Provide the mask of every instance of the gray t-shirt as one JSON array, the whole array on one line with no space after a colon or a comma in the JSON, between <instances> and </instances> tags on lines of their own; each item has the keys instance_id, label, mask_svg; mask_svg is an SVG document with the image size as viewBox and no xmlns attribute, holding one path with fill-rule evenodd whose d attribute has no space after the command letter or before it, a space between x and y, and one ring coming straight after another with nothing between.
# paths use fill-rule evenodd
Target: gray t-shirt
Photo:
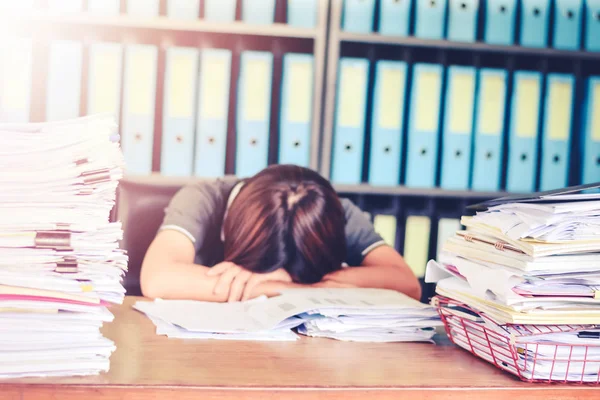
<instances>
[{"instance_id":1,"label":"gray t-shirt","mask_svg":"<svg viewBox=\"0 0 600 400\"><path fill-rule=\"evenodd\" d=\"M177 192L165 210L165 216L160 230L171 229L179 231L188 237L194 244L196 252L195 263L200 265L211 266L223 261L224 255L222 228L222 224L227 209L240 186L240 180L232 178L222 178L211 181L202 181L186 186ZM367 215L349 200L341 198L341 202L345 211L346 222L347 264L351 266L359 266L368 252L385 243L380 235L376 233L372 224Z\"/></svg>"}]
</instances>

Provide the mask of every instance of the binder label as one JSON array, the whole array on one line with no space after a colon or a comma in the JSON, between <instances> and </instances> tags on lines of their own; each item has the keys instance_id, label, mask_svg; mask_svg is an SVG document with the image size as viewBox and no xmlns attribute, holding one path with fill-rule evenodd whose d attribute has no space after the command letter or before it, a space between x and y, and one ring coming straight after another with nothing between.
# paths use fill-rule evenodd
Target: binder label
<instances>
[{"instance_id":1,"label":"binder label","mask_svg":"<svg viewBox=\"0 0 600 400\"><path fill-rule=\"evenodd\" d=\"M430 221L429 217L423 216L409 216L406 220L404 251L404 256L405 260L417 277L420 278L424 276L426 265L428 260L430 236Z\"/></svg>"},{"instance_id":2,"label":"binder label","mask_svg":"<svg viewBox=\"0 0 600 400\"><path fill-rule=\"evenodd\" d=\"M591 127L592 131L591 136L594 141L600 141L600 83L596 83L594 86L592 98L593 105L592 118L592 122Z\"/></svg>"},{"instance_id":3,"label":"binder label","mask_svg":"<svg viewBox=\"0 0 600 400\"><path fill-rule=\"evenodd\" d=\"M504 115L504 80L498 76L484 76L481 83L482 86L480 92L481 100L479 104L481 108L481 114L479 118L479 126L478 131L482 134L500 136L502 128Z\"/></svg>"},{"instance_id":4,"label":"binder label","mask_svg":"<svg viewBox=\"0 0 600 400\"><path fill-rule=\"evenodd\" d=\"M287 93L288 95L287 119L289 122L306 123L310 121L311 112L312 76L312 64L301 62L297 62L290 65L288 81L291 86Z\"/></svg>"},{"instance_id":5,"label":"binder label","mask_svg":"<svg viewBox=\"0 0 600 400\"><path fill-rule=\"evenodd\" d=\"M517 95L517 103L516 130L517 137L532 138L536 137L538 130L539 106L540 96L539 85L540 85L539 81L535 79L523 78L518 82Z\"/></svg>"},{"instance_id":6,"label":"binder label","mask_svg":"<svg viewBox=\"0 0 600 400\"><path fill-rule=\"evenodd\" d=\"M388 246L395 247L396 232L397 226L397 220L395 216L391 215L376 215L374 218L374 229L382 238Z\"/></svg>"},{"instance_id":7,"label":"binder label","mask_svg":"<svg viewBox=\"0 0 600 400\"><path fill-rule=\"evenodd\" d=\"M554 140L559 140L563 141L568 139L570 131L572 95L572 88L570 83L564 82L555 82L550 85L549 102L549 127L549 139Z\"/></svg>"},{"instance_id":8,"label":"binder label","mask_svg":"<svg viewBox=\"0 0 600 400\"><path fill-rule=\"evenodd\" d=\"M190 79L195 75L193 58L187 55L174 55L171 62L169 97L169 116L175 118L183 118L192 116L193 110L193 85L190 84Z\"/></svg>"},{"instance_id":9,"label":"binder label","mask_svg":"<svg viewBox=\"0 0 600 400\"><path fill-rule=\"evenodd\" d=\"M354 66L347 66L342 69L341 84L342 86L340 104L340 126L356 128L360 126L364 112L362 108L366 97L366 82L367 76L366 72L362 67Z\"/></svg>"},{"instance_id":10,"label":"binder label","mask_svg":"<svg viewBox=\"0 0 600 400\"><path fill-rule=\"evenodd\" d=\"M418 93L417 97L416 106L417 113L415 126L418 131L424 131L431 132L437 130L438 125L440 102L441 77L438 73L432 72L421 72L418 77L417 86Z\"/></svg>"},{"instance_id":11,"label":"binder label","mask_svg":"<svg viewBox=\"0 0 600 400\"><path fill-rule=\"evenodd\" d=\"M266 121L268 112L267 107L270 94L264 89L270 86L267 81L269 73L269 66L267 62L263 60L249 60L247 64L247 68L244 79L245 84L244 97L245 120L250 121Z\"/></svg>"},{"instance_id":12,"label":"binder label","mask_svg":"<svg viewBox=\"0 0 600 400\"><path fill-rule=\"evenodd\" d=\"M471 133L472 127L474 103L474 95L475 87L474 76L467 74L456 74L453 78L451 100L452 114L450 120L450 131L454 134L467 134Z\"/></svg>"},{"instance_id":13,"label":"binder label","mask_svg":"<svg viewBox=\"0 0 600 400\"><path fill-rule=\"evenodd\" d=\"M205 63L201 67L205 69L201 75L200 90L201 88L201 117L209 119L222 119L226 118L227 110L228 106L227 102L228 94L225 90L229 73L228 68L228 64L225 60L217 58L207 58Z\"/></svg>"},{"instance_id":14,"label":"binder label","mask_svg":"<svg viewBox=\"0 0 600 400\"><path fill-rule=\"evenodd\" d=\"M94 65L93 70L96 71L97 76L93 78L94 85L92 90L94 94L93 101L94 106L93 113L114 113L118 111L117 103L119 96L119 77L121 69L120 66L120 52L110 49L99 50L94 57Z\"/></svg>"},{"instance_id":15,"label":"binder label","mask_svg":"<svg viewBox=\"0 0 600 400\"><path fill-rule=\"evenodd\" d=\"M386 129L392 129L396 130L401 128L401 122L403 110L402 97L405 91L404 84L405 80L404 71L400 70L383 69L382 74L382 80L379 104L381 108L379 111L379 126Z\"/></svg>"},{"instance_id":16,"label":"binder label","mask_svg":"<svg viewBox=\"0 0 600 400\"><path fill-rule=\"evenodd\" d=\"M129 85L127 92L129 94L127 107L129 113L139 115L147 115L151 114L154 98L152 90L154 86L154 82L152 82L155 78L154 70L155 66L155 60L152 52L139 50L134 53L130 59L130 65L128 69L126 84Z\"/></svg>"}]
</instances>

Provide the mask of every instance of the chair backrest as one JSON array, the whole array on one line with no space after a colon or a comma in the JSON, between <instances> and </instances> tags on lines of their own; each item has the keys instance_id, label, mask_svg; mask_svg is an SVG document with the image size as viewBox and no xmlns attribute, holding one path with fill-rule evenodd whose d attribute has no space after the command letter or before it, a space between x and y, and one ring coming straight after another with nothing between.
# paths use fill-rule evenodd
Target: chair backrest
<instances>
[{"instance_id":1,"label":"chair backrest","mask_svg":"<svg viewBox=\"0 0 600 400\"><path fill-rule=\"evenodd\" d=\"M151 176L140 178L124 178L120 183L118 191L117 205L113 214L115 219L121 221L123 225L123 239L120 246L128 252L129 258L128 271L125 277L124 284L128 295L140 295L140 272L145 253L155 236L164 218L164 210L176 192L187 183L193 182L193 178L183 179L168 179L158 176Z\"/></svg>"}]
</instances>

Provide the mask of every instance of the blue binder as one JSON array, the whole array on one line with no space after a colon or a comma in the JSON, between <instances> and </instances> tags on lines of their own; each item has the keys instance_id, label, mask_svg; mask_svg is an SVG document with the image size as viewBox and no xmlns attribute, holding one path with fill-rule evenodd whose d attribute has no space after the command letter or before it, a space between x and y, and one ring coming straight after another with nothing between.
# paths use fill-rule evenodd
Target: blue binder
<instances>
[{"instance_id":1,"label":"blue binder","mask_svg":"<svg viewBox=\"0 0 600 400\"><path fill-rule=\"evenodd\" d=\"M514 81L511 99L511 115L508 154L508 162L507 191L525 193L533 192L536 188L536 171L538 152L537 143L538 139L540 114L542 74L537 72L517 71L514 75Z\"/></svg>"},{"instance_id":2,"label":"blue binder","mask_svg":"<svg viewBox=\"0 0 600 400\"><path fill-rule=\"evenodd\" d=\"M288 0L287 5L287 24L291 26L306 28L314 28L317 26L318 8L318 0Z\"/></svg>"},{"instance_id":3,"label":"blue binder","mask_svg":"<svg viewBox=\"0 0 600 400\"><path fill-rule=\"evenodd\" d=\"M344 0L342 22L342 30L349 32L362 33L370 33L373 31L373 27L375 8L375 0Z\"/></svg>"},{"instance_id":4,"label":"blue binder","mask_svg":"<svg viewBox=\"0 0 600 400\"><path fill-rule=\"evenodd\" d=\"M333 138L332 169L331 173L333 182L343 184L357 184L361 182L363 162L364 141L366 122L367 92L369 69L369 60L360 58L340 58L336 100L336 111Z\"/></svg>"},{"instance_id":5,"label":"blue binder","mask_svg":"<svg viewBox=\"0 0 600 400\"><path fill-rule=\"evenodd\" d=\"M562 188L568 186L569 157L571 138L574 91L575 79L573 75L563 74L547 74L546 86L545 107L543 129L543 139L541 153L541 171L540 190L544 191Z\"/></svg>"},{"instance_id":6,"label":"blue binder","mask_svg":"<svg viewBox=\"0 0 600 400\"><path fill-rule=\"evenodd\" d=\"M128 15L140 17L147 18L155 17L159 15L159 0L127 0L126 5L126 11Z\"/></svg>"},{"instance_id":7,"label":"blue binder","mask_svg":"<svg viewBox=\"0 0 600 400\"><path fill-rule=\"evenodd\" d=\"M415 2L416 7L415 20L415 36L417 37L429 39L442 39L445 33L447 0L443 0L427 1L419 0Z\"/></svg>"},{"instance_id":8,"label":"blue binder","mask_svg":"<svg viewBox=\"0 0 600 400\"><path fill-rule=\"evenodd\" d=\"M110 113L118 122L120 114L121 74L122 70L123 46L118 43L95 43L90 46L89 55L89 70L88 89L87 114Z\"/></svg>"},{"instance_id":9,"label":"blue binder","mask_svg":"<svg viewBox=\"0 0 600 400\"><path fill-rule=\"evenodd\" d=\"M581 142L583 159L582 166L582 183L594 183L600 181L600 76L594 76L586 79L585 90L585 101L583 107L583 115L582 138Z\"/></svg>"},{"instance_id":10,"label":"blue binder","mask_svg":"<svg viewBox=\"0 0 600 400\"><path fill-rule=\"evenodd\" d=\"M194 175L204 177L217 177L225 175L225 163L228 122L232 51L224 49L203 49L200 56L199 100L197 118L195 159L194 168Z\"/></svg>"},{"instance_id":11,"label":"blue binder","mask_svg":"<svg viewBox=\"0 0 600 400\"><path fill-rule=\"evenodd\" d=\"M161 171L164 176L191 176L193 167L195 95L197 83L198 69L198 49L189 47L173 47L166 50L165 90L164 95L161 159Z\"/></svg>"},{"instance_id":12,"label":"blue binder","mask_svg":"<svg viewBox=\"0 0 600 400\"><path fill-rule=\"evenodd\" d=\"M253 175L266 167L268 163L269 136L271 103L273 54L268 52L244 51L241 55L240 72L238 83L236 126L237 135L236 144L236 176L245 177Z\"/></svg>"},{"instance_id":13,"label":"blue binder","mask_svg":"<svg viewBox=\"0 0 600 400\"><path fill-rule=\"evenodd\" d=\"M373 104L373 114L371 122L371 142L369 172L369 183L373 185L396 185L400 183L401 150L404 118L407 66L406 62L388 61L378 61L376 65L375 90Z\"/></svg>"},{"instance_id":14,"label":"blue binder","mask_svg":"<svg viewBox=\"0 0 600 400\"><path fill-rule=\"evenodd\" d=\"M507 79L508 75L505 70L484 68L479 71L479 79L476 100L477 101L472 175L471 188L478 191L499 191L502 173L503 145L505 122Z\"/></svg>"},{"instance_id":15,"label":"blue binder","mask_svg":"<svg viewBox=\"0 0 600 400\"><path fill-rule=\"evenodd\" d=\"M48 0L48 9L52 11L60 14L69 13L75 13L83 11L83 0Z\"/></svg>"},{"instance_id":16,"label":"blue binder","mask_svg":"<svg viewBox=\"0 0 600 400\"><path fill-rule=\"evenodd\" d=\"M398 36L409 36L410 17L412 1L410 0L401 1L393 0L381 0L381 5L379 21L379 33L383 35Z\"/></svg>"},{"instance_id":17,"label":"blue binder","mask_svg":"<svg viewBox=\"0 0 600 400\"><path fill-rule=\"evenodd\" d=\"M49 53L49 60L48 75L46 97L46 120L51 121L70 119L78 117L80 113L81 80L83 56L83 47L81 42L68 40L58 40L51 43Z\"/></svg>"},{"instance_id":18,"label":"blue binder","mask_svg":"<svg viewBox=\"0 0 600 400\"><path fill-rule=\"evenodd\" d=\"M236 0L205 0L204 11L204 16L205 20L219 22L231 22L235 21L236 9Z\"/></svg>"},{"instance_id":19,"label":"blue binder","mask_svg":"<svg viewBox=\"0 0 600 400\"><path fill-rule=\"evenodd\" d=\"M505 45L514 45L516 28L517 0L487 0L486 5L484 27L484 41L490 44Z\"/></svg>"},{"instance_id":20,"label":"blue binder","mask_svg":"<svg viewBox=\"0 0 600 400\"><path fill-rule=\"evenodd\" d=\"M18 38L4 39L0 42L0 77L0 122L29 122L32 86L32 39Z\"/></svg>"},{"instance_id":21,"label":"blue binder","mask_svg":"<svg viewBox=\"0 0 600 400\"><path fill-rule=\"evenodd\" d=\"M585 48L589 51L600 51L600 0L586 0L585 3L586 9L585 16Z\"/></svg>"},{"instance_id":22,"label":"blue binder","mask_svg":"<svg viewBox=\"0 0 600 400\"><path fill-rule=\"evenodd\" d=\"M438 155L438 144L440 117L442 83L444 70L443 66L435 64L416 63L413 68L409 126L408 131L406 178L406 185L413 187L434 187L436 183L436 171Z\"/></svg>"},{"instance_id":23,"label":"blue binder","mask_svg":"<svg viewBox=\"0 0 600 400\"><path fill-rule=\"evenodd\" d=\"M169 18L190 20L194 20L199 18L200 0L167 0L167 9L166 11ZM224 3L231 0L220 0ZM209 6L207 2L207 11Z\"/></svg>"},{"instance_id":24,"label":"blue binder","mask_svg":"<svg viewBox=\"0 0 600 400\"><path fill-rule=\"evenodd\" d=\"M448 23L448 28L447 39L454 41L469 42L473 42L476 40L477 26L477 20L479 5L479 0L449 0Z\"/></svg>"},{"instance_id":25,"label":"blue binder","mask_svg":"<svg viewBox=\"0 0 600 400\"><path fill-rule=\"evenodd\" d=\"M158 50L157 46L136 44L127 46L125 56L123 113L121 135L122 133L122 144L126 165L126 173L137 175L144 175L152 173L152 162L154 135L154 127Z\"/></svg>"},{"instance_id":26,"label":"blue binder","mask_svg":"<svg viewBox=\"0 0 600 400\"><path fill-rule=\"evenodd\" d=\"M242 0L242 10L241 17L243 21L252 24L261 24L265 25L274 23L275 13L275 0Z\"/></svg>"},{"instance_id":27,"label":"blue binder","mask_svg":"<svg viewBox=\"0 0 600 400\"><path fill-rule=\"evenodd\" d=\"M475 103L476 71L474 67L458 66L449 66L445 97L445 109L443 131L441 180L441 187L447 189L468 190L471 167L471 157L473 130L473 119Z\"/></svg>"},{"instance_id":28,"label":"blue binder","mask_svg":"<svg viewBox=\"0 0 600 400\"><path fill-rule=\"evenodd\" d=\"M553 30L553 47L560 49L575 50L580 49L583 14L583 0L555 0L555 6Z\"/></svg>"},{"instance_id":29,"label":"blue binder","mask_svg":"<svg viewBox=\"0 0 600 400\"><path fill-rule=\"evenodd\" d=\"M114 15L120 13L120 0L88 0L88 12L103 15Z\"/></svg>"},{"instance_id":30,"label":"blue binder","mask_svg":"<svg viewBox=\"0 0 600 400\"><path fill-rule=\"evenodd\" d=\"M280 114L279 139L279 164L291 164L310 167L312 116L314 69L314 56L310 54L297 54L289 53L284 55L283 62L282 97Z\"/></svg>"},{"instance_id":31,"label":"blue binder","mask_svg":"<svg viewBox=\"0 0 600 400\"><path fill-rule=\"evenodd\" d=\"M520 45L528 47L546 47L548 43L550 4L550 0L522 0L520 27Z\"/></svg>"}]
</instances>

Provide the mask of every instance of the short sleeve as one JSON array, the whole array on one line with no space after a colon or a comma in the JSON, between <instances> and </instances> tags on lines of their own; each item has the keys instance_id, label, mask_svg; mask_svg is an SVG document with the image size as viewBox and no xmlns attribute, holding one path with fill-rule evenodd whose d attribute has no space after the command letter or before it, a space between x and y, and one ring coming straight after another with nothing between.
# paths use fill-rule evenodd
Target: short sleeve
<instances>
[{"instance_id":1,"label":"short sleeve","mask_svg":"<svg viewBox=\"0 0 600 400\"><path fill-rule=\"evenodd\" d=\"M205 239L209 230L214 228L216 224L215 217L222 213L223 203L223 197L220 192L218 183L208 182L199 182L184 187L177 192L165 209L165 215L159 231L169 229L179 231L190 239L194 244L197 251Z\"/></svg>"},{"instance_id":2,"label":"short sleeve","mask_svg":"<svg viewBox=\"0 0 600 400\"><path fill-rule=\"evenodd\" d=\"M351 266L359 266L362 262L364 258L369 252L375 248L386 243L383 239L375 230L373 225L365 212L364 212L348 199L340 199L345 210L346 224L345 229L346 235L347 257L346 263Z\"/></svg>"}]
</instances>

